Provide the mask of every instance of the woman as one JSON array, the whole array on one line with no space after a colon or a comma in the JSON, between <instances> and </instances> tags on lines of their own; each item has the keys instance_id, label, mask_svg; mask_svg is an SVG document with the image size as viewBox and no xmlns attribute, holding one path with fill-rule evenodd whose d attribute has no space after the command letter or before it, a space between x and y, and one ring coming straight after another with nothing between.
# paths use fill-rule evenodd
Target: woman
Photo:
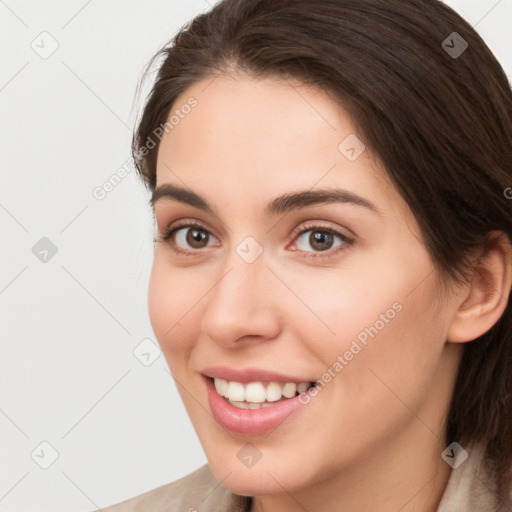
<instances>
[{"instance_id":1,"label":"woman","mask_svg":"<svg viewBox=\"0 0 512 512\"><path fill-rule=\"evenodd\" d=\"M509 301L511 282L512 91L501 66L477 33L454 11L435 0L224 0L194 20L158 55L163 60L134 137L133 150L139 171L151 193L157 232L148 304L152 325L209 463L187 477L106 509L110 512L136 510L243 511L511 511L512 423L512 316Z\"/></svg>"}]
</instances>

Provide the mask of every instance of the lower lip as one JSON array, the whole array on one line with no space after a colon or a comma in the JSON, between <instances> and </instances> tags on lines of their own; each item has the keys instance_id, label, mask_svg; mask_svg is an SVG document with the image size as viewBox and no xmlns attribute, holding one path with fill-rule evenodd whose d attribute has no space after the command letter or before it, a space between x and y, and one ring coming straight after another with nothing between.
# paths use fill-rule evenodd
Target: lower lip
<instances>
[{"instance_id":1,"label":"lower lip","mask_svg":"<svg viewBox=\"0 0 512 512\"><path fill-rule=\"evenodd\" d=\"M244 409L238 408L232 405L223 397L217 393L213 382L210 378L205 378L209 402L214 418L226 429L233 432L249 435L256 435L265 433L276 428L284 421L295 411L304 405L299 400L300 395L284 400L277 402L273 405L268 407L257 409Z\"/></svg>"}]
</instances>

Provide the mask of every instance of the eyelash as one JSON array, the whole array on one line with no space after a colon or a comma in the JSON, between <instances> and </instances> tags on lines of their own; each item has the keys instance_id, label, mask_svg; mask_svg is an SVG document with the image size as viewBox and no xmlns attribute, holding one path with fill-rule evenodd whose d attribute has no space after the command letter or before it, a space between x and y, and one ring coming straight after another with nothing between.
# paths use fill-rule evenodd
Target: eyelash
<instances>
[{"instance_id":1,"label":"eyelash","mask_svg":"<svg viewBox=\"0 0 512 512\"><path fill-rule=\"evenodd\" d=\"M354 239L329 226L322 226L315 224L308 224L297 228L292 232L294 241L303 234L309 231L318 231L324 233L328 233L341 239L343 243L334 249L329 249L325 251L304 251L296 250L302 252L304 257L311 258L331 257L346 249L354 243ZM212 233L197 221L192 220L176 225L171 226L165 230L163 234L158 236L154 241L164 243L171 245L171 240L174 234L179 230L185 228L195 228L211 235ZM201 250L197 249L188 251L172 244L172 249L178 253L187 256L195 256Z\"/></svg>"}]
</instances>

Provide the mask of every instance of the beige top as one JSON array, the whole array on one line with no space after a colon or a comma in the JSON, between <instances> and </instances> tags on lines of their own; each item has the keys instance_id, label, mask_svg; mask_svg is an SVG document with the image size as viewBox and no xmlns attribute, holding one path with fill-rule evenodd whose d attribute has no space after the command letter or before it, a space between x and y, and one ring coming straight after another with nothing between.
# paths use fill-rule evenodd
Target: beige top
<instances>
[{"instance_id":1,"label":"beige top","mask_svg":"<svg viewBox=\"0 0 512 512\"><path fill-rule=\"evenodd\" d=\"M207 463L194 472L176 481L156 488L138 496L115 505L102 509L103 512L249 512L251 504L251 498L237 495L220 485L213 475ZM452 470L448 483L438 508L436 512L496 512L498 508L492 492L492 486L482 464L482 449L475 449L468 450L469 458L458 467Z\"/></svg>"}]
</instances>

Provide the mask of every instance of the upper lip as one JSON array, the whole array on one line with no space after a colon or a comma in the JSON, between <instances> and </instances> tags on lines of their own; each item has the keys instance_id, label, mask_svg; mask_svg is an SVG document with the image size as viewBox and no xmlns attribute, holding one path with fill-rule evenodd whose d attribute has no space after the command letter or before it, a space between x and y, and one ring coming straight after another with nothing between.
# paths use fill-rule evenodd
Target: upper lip
<instances>
[{"instance_id":1,"label":"upper lip","mask_svg":"<svg viewBox=\"0 0 512 512\"><path fill-rule=\"evenodd\" d=\"M259 381L264 382L269 382L292 383L313 382L313 380L266 370L250 367L241 369L237 369L232 367L218 365L216 366L210 366L202 369L201 373L206 376L212 378L216 378L243 383Z\"/></svg>"}]
</instances>

